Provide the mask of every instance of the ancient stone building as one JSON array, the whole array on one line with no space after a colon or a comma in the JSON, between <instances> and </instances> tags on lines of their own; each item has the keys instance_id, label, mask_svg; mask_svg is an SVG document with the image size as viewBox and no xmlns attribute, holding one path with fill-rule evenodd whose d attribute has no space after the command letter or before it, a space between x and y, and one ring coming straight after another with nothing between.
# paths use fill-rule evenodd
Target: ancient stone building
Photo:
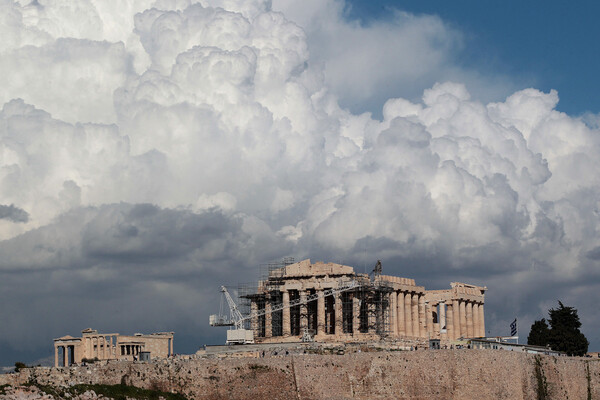
<instances>
[{"instance_id":1,"label":"ancient stone building","mask_svg":"<svg viewBox=\"0 0 600 400\"><path fill-rule=\"evenodd\" d=\"M485 287L453 282L447 290L427 290L422 286L417 286L413 279L382 275L377 270L372 275L356 273L352 267L333 263L312 262L305 260L270 270L267 278L259 282L258 289L241 296L250 303L251 328L257 342L277 342L294 341L308 337L317 341L355 341L389 339L393 340L410 339L439 339L446 343L460 338L485 337L484 299Z\"/></svg>"},{"instance_id":2,"label":"ancient stone building","mask_svg":"<svg viewBox=\"0 0 600 400\"><path fill-rule=\"evenodd\" d=\"M77 338L69 336L54 339L55 359L55 366L67 366L77 363L81 363L83 359L114 360L130 360L139 359L141 355L152 358L165 358L173 354L173 332L165 332L148 334L122 335L117 333L109 334L102 334L95 330L89 328L82 331L82 337Z\"/></svg>"}]
</instances>

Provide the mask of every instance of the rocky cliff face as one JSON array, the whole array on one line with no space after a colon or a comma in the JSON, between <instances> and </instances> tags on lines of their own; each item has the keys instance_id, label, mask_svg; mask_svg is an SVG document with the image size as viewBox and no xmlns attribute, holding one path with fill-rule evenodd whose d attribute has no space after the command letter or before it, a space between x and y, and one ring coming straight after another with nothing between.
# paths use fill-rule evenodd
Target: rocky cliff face
<instances>
[{"instance_id":1,"label":"rocky cliff face","mask_svg":"<svg viewBox=\"0 0 600 400\"><path fill-rule=\"evenodd\" d=\"M303 355L250 359L217 359L173 360L149 363L112 362L107 364L66 368L36 368L23 370L20 374L0 377L0 383L20 384L33 381L45 385L60 386L80 384L116 384L123 383L149 389L178 392L191 399L387 399L391 398L420 399L600 399L600 360L594 359L539 356L495 350L450 350L413 352L381 352L338 355Z\"/></svg>"}]
</instances>

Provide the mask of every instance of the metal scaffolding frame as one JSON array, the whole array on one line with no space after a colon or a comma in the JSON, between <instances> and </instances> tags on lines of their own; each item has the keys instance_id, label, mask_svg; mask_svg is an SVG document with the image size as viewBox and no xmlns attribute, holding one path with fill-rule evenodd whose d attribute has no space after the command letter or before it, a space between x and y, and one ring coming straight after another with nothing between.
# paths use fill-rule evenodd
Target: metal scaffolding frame
<instances>
[{"instance_id":1,"label":"metal scaffolding frame","mask_svg":"<svg viewBox=\"0 0 600 400\"><path fill-rule=\"evenodd\" d=\"M383 338L389 337L391 333L390 310L390 296L394 291L390 283L379 280L375 280L361 285L353 294L359 299L358 316L358 333L374 333ZM349 299L342 303L344 312L353 311L353 305ZM349 326L345 322L344 333L355 333L350 331Z\"/></svg>"},{"instance_id":2,"label":"metal scaffolding frame","mask_svg":"<svg viewBox=\"0 0 600 400\"><path fill-rule=\"evenodd\" d=\"M317 299L323 296L325 307L325 334L336 334L335 317L337 298L341 299L342 323L341 328L343 334L374 333L383 338L390 337L390 295L394 291L389 282L359 274L355 279L340 279L337 287L321 291L309 290L306 296L301 296L297 290L289 290L289 304L283 305L281 287L284 283L285 265L293 264L293 259L287 259L279 263L265 264L262 277L256 285L241 285L238 290L240 309L244 318L244 326L254 331L257 337L276 336L283 336L283 308L290 307L290 336L300 336L306 333L314 336L317 332ZM267 323L266 314L271 314L270 323L270 335L267 335ZM354 302L354 298L358 299L359 305L357 317ZM355 324L359 329L355 332ZM353 320L358 318L358 324Z\"/></svg>"}]
</instances>

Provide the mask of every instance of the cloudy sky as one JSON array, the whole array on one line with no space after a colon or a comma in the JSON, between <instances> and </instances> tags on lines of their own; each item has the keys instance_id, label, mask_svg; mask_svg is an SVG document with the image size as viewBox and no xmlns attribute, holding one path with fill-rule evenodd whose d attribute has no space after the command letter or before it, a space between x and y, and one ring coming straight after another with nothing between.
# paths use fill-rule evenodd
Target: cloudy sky
<instances>
[{"instance_id":1,"label":"cloudy sky","mask_svg":"<svg viewBox=\"0 0 600 400\"><path fill-rule=\"evenodd\" d=\"M223 343L225 331L208 327L208 315L219 310L219 285L256 281L260 265L286 257L341 262L367 271L381 258L385 273L409 277L431 289L447 288L452 280L487 285L486 322L491 335L508 335L510 322L518 316L523 341L531 324L559 301L577 308L592 349L600 348L600 319L597 314L600 286L600 157L598 44L577 38L597 36L599 29L589 10L545 5L474 6L474 2L446 2L330 0L18 0L0 1L0 365L34 361L52 354L52 339L90 327L106 332L176 331L175 352L190 354L206 343Z\"/></svg>"}]
</instances>

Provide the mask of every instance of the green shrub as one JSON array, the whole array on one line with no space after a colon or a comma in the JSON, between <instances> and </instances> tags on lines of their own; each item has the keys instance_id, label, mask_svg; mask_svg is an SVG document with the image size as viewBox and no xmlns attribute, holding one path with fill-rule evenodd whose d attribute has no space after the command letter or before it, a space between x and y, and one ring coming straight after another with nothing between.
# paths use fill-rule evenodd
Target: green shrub
<instances>
[{"instance_id":1,"label":"green shrub","mask_svg":"<svg viewBox=\"0 0 600 400\"><path fill-rule=\"evenodd\" d=\"M143 389L131 386L119 384L117 385L75 385L68 389L74 395L81 394L87 391L93 390L96 394L111 398L115 400L137 399L140 400L158 400L161 396L166 400L188 400L180 394L173 393L154 390Z\"/></svg>"},{"instance_id":2,"label":"green shrub","mask_svg":"<svg viewBox=\"0 0 600 400\"><path fill-rule=\"evenodd\" d=\"M28 368L26 364L22 362L16 362L15 365L15 372L19 372L19 370L26 368Z\"/></svg>"}]
</instances>

